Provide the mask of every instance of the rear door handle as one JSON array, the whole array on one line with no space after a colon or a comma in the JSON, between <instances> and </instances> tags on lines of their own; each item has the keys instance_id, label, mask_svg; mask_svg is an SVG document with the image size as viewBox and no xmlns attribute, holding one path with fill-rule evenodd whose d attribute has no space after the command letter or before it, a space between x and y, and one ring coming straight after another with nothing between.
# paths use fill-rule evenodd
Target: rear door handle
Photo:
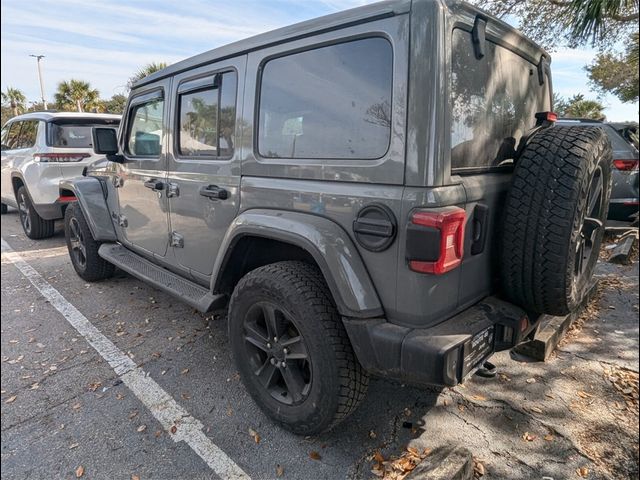
<instances>
[{"instance_id":1,"label":"rear door handle","mask_svg":"<svg viewBox=\"0 0 640 480\"><path fill-rule=\"evenodd\" d=\"M228 191L223 188L219 187L215 185L202 186L199 191L200 195L213 199L217 199L224 200L228 198Z\"/></svg>"},{"instance_id":2,"label":"rear door handle","mask_svg":"<svg viewBox=\"0 0 640 480\"><path fill-rule=\"evenodd\" d=\"M159 191L163 190L165 184L161 181L156 179L151 179L144 182L144 186L147 188L151 189L154 191Z\"/></svg>"}]
</instances>

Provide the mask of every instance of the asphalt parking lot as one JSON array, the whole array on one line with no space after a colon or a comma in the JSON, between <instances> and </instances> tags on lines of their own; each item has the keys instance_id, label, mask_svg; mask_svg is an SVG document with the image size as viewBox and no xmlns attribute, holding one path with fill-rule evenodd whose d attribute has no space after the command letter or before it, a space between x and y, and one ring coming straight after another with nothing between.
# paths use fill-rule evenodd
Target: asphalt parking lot
<instances>
[{"instance_id":1,"label":"asphalt parking lot","mask_svg":"<svg viewBox=\"0 0 640 480\"><path fill-rule=\"evenodd\" d=\"M472 450L486 478L638 478L637 374L638 370L638 265L601 267L598 275L609 280L582 326L571 333L551 362L542 364L512 357L506 352L495 357L501 373L493 380L475 378L455 390L419 389L373 378L366 400L355 414L333 431L311 439L295 436L277 427L261 413L244 390L230 357L223 311L205 316L122 272L102 283L88 284L75 275L68 258L62 231L44 241L31 241L23 235L16 213L2 216L2 478L142 478L278 478L304 479L371 478L376 451L385 458L402 453L409 444L431 449L444 444L463 444Z\"/></svg>"}]
</instances>

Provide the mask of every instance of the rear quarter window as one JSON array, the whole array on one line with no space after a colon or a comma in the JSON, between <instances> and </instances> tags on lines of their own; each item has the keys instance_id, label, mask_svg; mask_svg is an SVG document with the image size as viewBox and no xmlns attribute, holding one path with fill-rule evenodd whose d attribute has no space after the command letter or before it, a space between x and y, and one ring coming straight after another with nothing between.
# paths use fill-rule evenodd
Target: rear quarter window
<instances>
[{"instance_id":1,"label":"rear quarter window","mask_svg":"<svg viewBox=\"0 0 640 480\"><path fill-rule=\"evenodd\" d=\"M21 126L20 133L15 146L12 148L32 148L36 144L38 128L39 121L29 120L20 122Z\"/></svg>"},{"instance_id":2,"label":"rear quarter window","mask_svg":"<svg viewBox=\"0 0 640 480\"><path fill-rule=\"evenodd\" d=\"M486 40L486 55L479 60L475 56L471 33L460 29L454 29L452 37L451 108L451 169L459 173L473 169L495 167L510 163L513 158L522 135L535 126L535 113L550 110L550 99L548 81L540 86L536 66L512 51Z\"/></svg>"},{"instance_id":3,"label":"rear quarter window","mask_svg":"<svg viewBox=\"0 0 640 480\"><path fill-rule=\"evenodd\" d=\"M261 81L259 109L258 150L261 156L272 158L344 159L374 159L384 157L389 147L391 123L391 107L393 55L390 42L382 37L373 37L341 43L287 55L270 60L264 65Z\"/></svg>"}]
</instances>

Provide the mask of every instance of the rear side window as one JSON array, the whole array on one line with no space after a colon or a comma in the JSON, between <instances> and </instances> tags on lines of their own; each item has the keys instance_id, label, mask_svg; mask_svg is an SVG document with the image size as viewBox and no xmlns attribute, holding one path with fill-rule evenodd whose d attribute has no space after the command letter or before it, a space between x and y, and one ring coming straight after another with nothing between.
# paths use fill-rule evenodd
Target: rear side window
<instances>
[{"instance_id":1,"label":"rear side window","mask_svg":"<svg viewBox=\"0 0 640 480\"><path fill-rule=\"evenodd\" d=\"M155 98L150 101L138 104L132 107L129 114L129 125L126 148L128 154L135 156L159 157L161 152L161 143L163 127L164 101L162 98Z\"/></svg>"},{"instance_id":2,"label":"rear side window","mask_svg":"<svg viewBox=\"0 0 640 480\"><path fill-rule=\"evenodd\" d=\"M375 37L338 44L284 56L269 61L264 65L260 89L259 114L258 151L264 157L279 158L340 159L375 159L384 156L388 149L390 140L393 54L391 45L385 38Z\"/></svg>"},{"instance_id":3,"label":"rear side window","mask_svg":"<svg viewBox=\"0 0 640 480\"><path fill-rule=\"evenodd\" d=\"M547 81L540 86L536 66L508 49L486 41L486 55L481 59L476 59L473 46L471 33L456 28L453 32L451 102L451 162L452 170L476 169L499 166L510 162L513 158L522 135L535 126L535 113L550 110L550 98Z\"/></svg>"},{"instance_id":4,"label":"rear side window","mask_svg":"<svg viewBox=\"0 0 640 480\"><path fill-rule=\"evenodd\" d=\"M2 150L9 150L14 149L17 142L20 130L20 122L15 122L5 126L2 131Z\"/></svg>"},{"instance_id":5,"label":"rear side window","mask_svg":"<svg viewBox=\"0 0 640 480\"><path fill-rule=\"evenodd\" d=\"M190 91L180 94L178 98L179 112L178 153L183 156L229 157L233 155L235 136L236 99L237 77L235 71L216 75L212 86Z\"/></svg>"},{"instance_id":6,"label":"rear side window","mask_svg":"<svg viewBox=\"0 0 640 480\"><path fill-rule=\"evenodd\" d=\"M13 148L30 148L35 146L37 137L38 121L20 121L21 126L20 133L18 138L17 143Z\"/></svg>"},{"instance_id":7,"label":"rear side window","mask_svg":"<svg viewBox=\"0 0 640 480\"><path fill-rule=\"evenodd\" d=\"M628 152L632 155L635 154L634 147L611 126L605 125L605 130L610 140L613 151Z\"/></svg>"},{"instance_id":8,"label":"rear side window","mask_svg":"<svg viewBox=\"0 0 640 480\"><path fill-rule=\"evenodd\" d=\"M64 124L48 123L48 144L53 147L72 148L92 148L92 129L94 125L78 124Z\"/></svg>"}]
</instances>

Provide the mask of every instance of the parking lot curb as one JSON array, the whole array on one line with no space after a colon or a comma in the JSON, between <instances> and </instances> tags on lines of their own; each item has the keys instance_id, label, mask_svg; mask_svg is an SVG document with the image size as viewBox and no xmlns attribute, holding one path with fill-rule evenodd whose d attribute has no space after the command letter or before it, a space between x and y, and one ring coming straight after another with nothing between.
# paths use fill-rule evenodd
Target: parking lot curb
<instances>
[{"instance_id":1,"label":"parking lot curb","mask_svg":"<svg viewBox=\"0 0 640 480\"><path fill-rule=\"evenodd\" d=\"M565 316L559 316L543 315L540 321L540 326L533 340L530 340L517 346L514 351L518 353L542 362L546 361L557 346L571 325L581 314L584 308L591 300L596 295L598 283L596 279L592 284L580 307L569 314Z\"/></svg>"},{"instance_id":2,"label":"parking lot curb","mask_svg":"<svg viewBox=\"0 0 640 480\"><path fill-rule=\"evenodd\" d=\"M619 244L613 249L611 253L608 261L612 263L627 263L632 250L638 239L637 232L633 232L623 237Z\"/></svg>"},{"instance_id":3,"label":"parking lot curb","mask_svg":"<svg viewBox=\"0 0 640 480\"><path fill-rule=\"evenodd\" d=\"M406 478L408 480L469 480L473 479L474 471L474 466L472 454L469 450L463 447L455 446L450 446L446 447L440 447L436 449L415 468Z\"/></svg>"}]
</instances>

